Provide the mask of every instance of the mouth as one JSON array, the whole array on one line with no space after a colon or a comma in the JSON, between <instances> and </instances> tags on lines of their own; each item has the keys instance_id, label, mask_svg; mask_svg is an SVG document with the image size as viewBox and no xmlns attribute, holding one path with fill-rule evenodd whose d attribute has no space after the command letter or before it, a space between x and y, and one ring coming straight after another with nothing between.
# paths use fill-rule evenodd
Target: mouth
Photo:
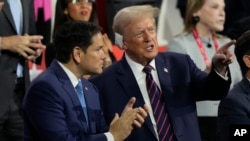
<instances>
[{"instance_id":1,"label":"mouth","mask_svg":"<svg viewBox=\"0 0 250 141\"><path fill-rule=\"evenodd\" d=\"M220 24L224 24L225 22L225 20L219 20L218 23Z\"/></svg>"},{"instance_id":2,"label":"mouth","mask_svg":"<svg viewBox=\"0 0 250 141\"><path fill-rule=\"evenodd\" d=\"M81 11L81 15L85 15L84 16L88 14L88 11Z\"/></svg>"},{"instance_id":3,"label":"mouth","mask_svg":"<svg viewBox=\"0 0 250 141\"><path fill-rule=\"evenodd\" d=\"M146 47L146 51L150 51L149 52L153 50L154 46L155 45L149 45Z\"/></svg>"}]
</instances>

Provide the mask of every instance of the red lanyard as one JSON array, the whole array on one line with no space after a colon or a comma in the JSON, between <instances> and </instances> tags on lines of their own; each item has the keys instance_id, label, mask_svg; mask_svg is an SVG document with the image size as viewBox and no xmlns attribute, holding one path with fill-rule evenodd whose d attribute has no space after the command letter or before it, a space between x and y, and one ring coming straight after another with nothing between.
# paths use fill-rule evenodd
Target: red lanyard
<instances>
[{"instance_id":1,"label":"red lanyard","mask_svg":"<svg viewBox=\"0 0 250 141\"><path fill-rule=\"evenodd\" d=\"M206 65L210 65L210 61L207 56L205 50L205 49L200 38L198 33L196 29L195 28L192 32L194 37L196 41L200 51L203 57L204 62L205 60ZM212 38L214 46L215 46L215 50L217 51L219 47L218 44L217 40L214 34L212 34Z\"/></svg>"}]
</instances>

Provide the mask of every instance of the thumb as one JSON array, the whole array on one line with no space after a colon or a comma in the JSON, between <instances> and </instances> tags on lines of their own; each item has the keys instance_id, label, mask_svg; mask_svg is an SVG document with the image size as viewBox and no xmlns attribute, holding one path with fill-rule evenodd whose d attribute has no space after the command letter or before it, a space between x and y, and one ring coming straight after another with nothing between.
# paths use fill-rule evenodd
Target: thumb
<instances>
[{"instance_id":1,"label":"thumb","mask_svg":"<svg viewBox=\"0 0 250 141\"><path fill-rule=\"evenodd\" d=\"M148 113L149 112L149 108L147 104L144 104L144 110Z\"/></svg>"},{"instance_id":2,"label":"thumb","mask_svg":"<svg viewBox=\"0 0 250 141\"><path fill-rule=\"evenodd\" d=\"M133 106L136 101L136 98L134 97L132 97L128 102L124 109L122 113L124 113L128 111L133 109Z\"/></svg>"},{"instance_id":3,"label":"thumb","mask_svg":"<svg viewBox=\"0 0 250 141\"><path fill-rule=\"evenodd\" d=\"M111 123L109 124L112 125L119 119L119 114L117 113L115 113L115 115Z\"/></svg>"}]
</instances>

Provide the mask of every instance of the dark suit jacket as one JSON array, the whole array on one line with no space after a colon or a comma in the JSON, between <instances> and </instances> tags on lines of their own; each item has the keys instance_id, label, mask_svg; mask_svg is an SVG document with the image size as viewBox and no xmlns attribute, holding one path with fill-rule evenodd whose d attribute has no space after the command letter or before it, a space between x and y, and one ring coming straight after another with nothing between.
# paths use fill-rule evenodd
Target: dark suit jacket
<instances>
[{"instance_id":1,"label":"dark suit jacket","mask_svg":"<svg viewBox=\"0 0 250 141\"><path fill-rule=\"evenodd\" d=\"M221 102L219 106L218 115L218 129L221 141L229 141L229 133L230 125L239 125L241 124L246 125L250 125L250 83L248 79L244 78L243 79L243 80L237 84Z\"/></svg>"},{"instance_id":2,"label":"dark suit jacket","mask_svg":"<svg viewBox=\"0 0 250 141\"><path fill-rule=\"evenodd\" d=\"M64 71L55 60L51 65L46 71L33 81L25 96L23 104L23 115L25 123L25 127L24 131L25 141L67 141L105 141L107 137L102 133L108 129L108 128L104 119L103 113L101 109L99 97L97 90L89 81L82 79L86 101L88 113L89 128L88 128L86 119L84 118L84 114L81 105L74 88L66 73Z\"/></svg>"},{"instance_id":3,"label":"dark suit jacket","mask_svg":"<svg viewBox=\"0 0 250 141\"><path fill-rule=\"evenodd\" d=\"M15 84L16 74L16 70L18 62L20 61L23 63L24 69L24 74L26 87L26 89L29 83L29 74L27 62L17 54L7 51L5 51L1 50L0 61L0 79L1 77L0 86L0 104L1 102L0 111L0 116L4 110L2 110L8 108L8 103L12 97L13 95ZM0 2L4 2L4 5L2 10L0 13L0 37L15 35L17 35L17 32L15 27L14 20L11 13L9 5L7 1L8 0L0 0ZM23 8L23 33L34 34L35 30L35 24L33 6L33 0L21 0Z\"/></svg>"},{"instance_id":4,"label":"dark suit jacket","mask_svg":"<svg viewBox=\"0 0 250 141\"><path fill-rule=\"evenodd\" d=\"M175 53L160 53L156 58L156 67L165 101L167 105L167 109L169 113L174 132L177 137L178 141L201 141L197 119L196 106L195 101L205 99L215 100L223 98L227 93L230 85L230 81L226 81L220 77L213 71L212 71L208 77L207 74L197 68L189 56ZM145 103L134 75L124 56L123 59L108 68L100 75L92 78L91 81L96 85L100 92L104 108L104 114L108 122L110 123L115 112L121 113L125 105L132 96L136 97L136 101L135 106L143 106ZM157 141L150 118L147 117L142 127L138 129L135 128L127 140L132 141Z\"/></svg>"}]
</instances>

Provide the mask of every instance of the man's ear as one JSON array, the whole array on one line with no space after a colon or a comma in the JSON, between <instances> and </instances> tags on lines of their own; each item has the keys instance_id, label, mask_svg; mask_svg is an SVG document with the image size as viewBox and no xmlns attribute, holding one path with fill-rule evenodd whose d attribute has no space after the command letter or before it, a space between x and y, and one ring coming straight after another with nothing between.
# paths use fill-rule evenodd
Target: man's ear
<instances>
[{"instance_id":1,"label":"man's ear","mask_svg":"<svg viewBox=\"0 0 250 141\"><path fill-rule=\"evenodd\" d=\"M77 46L73 48L72 54L72 58L78 65L80 63L82 56L83 55L84 55L83 51L82 50L80 47Z\"/></svg>"},{"instance_id":2,"label":"man's ear","mask_svg":"<svg viewBox=\"0 0 250 141\"><path fill-rule=\"evenodd\" d=\"M248 55L244 55L243 57L243 61L248 68L250 68L250 56Z\"/></svg>"},{"instance_id":3,"label":"man's ear","mask_svg":"<svg viewBox=\"0 0 250 141\"><path fill-rule=\"evenodd\" d=\"M127 44L124 40L123 42L122 49L126 50L127 48Z\"/></svg>"}]
</instances>

